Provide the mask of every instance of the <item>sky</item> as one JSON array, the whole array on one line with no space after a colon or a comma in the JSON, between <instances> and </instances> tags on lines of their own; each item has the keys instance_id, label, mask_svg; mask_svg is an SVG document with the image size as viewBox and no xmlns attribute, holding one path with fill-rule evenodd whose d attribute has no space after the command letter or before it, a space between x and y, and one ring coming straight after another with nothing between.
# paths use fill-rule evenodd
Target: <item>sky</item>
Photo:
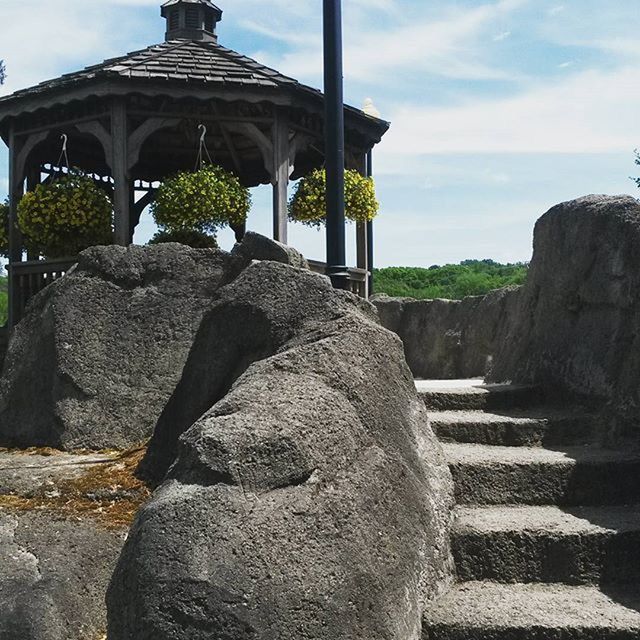
<instances>
[{"instance_id":1,"label":"sky","mask_svg":"<svg viewBox=\"0 0 640 640\"><path fill-rule=\"evenodd\" d=\"M374 170L381 209L375 224L376 266L428 266L474 258L524 262L530 259L534 221L554 204L591 193L640 195L629 177L640 174L632 153L640 144L640 5L634 0L344 0L345 100L358 108L370 97L392 128L374 151ZM159 14L159 0L0 0L0 58L5 60L9 78L0 95L163 40L165 24ZM322 88L322 29L320 0L215 0L225 13L218 28L219 42L314 87ZM316 260L324 257L324 233L292 224L289 242ZM271 187L257 188L248 227L269 235L271 224ZM0 142L0 199L7 194L7 150ZM145 242L153 232L152 221L146 216L136 234L136 242ZM349 256L353 263L354 233L349 229ZM232 241L229 233L221 234L221 245L228 247Z\"/></svg>"}]
</instances>

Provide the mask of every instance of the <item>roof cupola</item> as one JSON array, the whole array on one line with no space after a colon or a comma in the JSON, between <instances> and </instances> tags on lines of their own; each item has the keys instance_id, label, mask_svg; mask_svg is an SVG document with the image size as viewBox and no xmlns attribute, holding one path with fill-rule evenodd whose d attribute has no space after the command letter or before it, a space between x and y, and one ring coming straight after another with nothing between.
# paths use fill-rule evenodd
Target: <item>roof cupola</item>
<instances>
[{"instance_id":1,"label":"roof cupola","mask_svg":"<svg viewBox=\"0 0 640 640\"><path fill-rule=\"evenodd\" d=\"M165 39L168 41L181 39L217 42L216 26L222 17L222 11L209 0L169 0L162 5L161 10L162 16L167 20L167 26Z\"/></svg>"}]
</instances>

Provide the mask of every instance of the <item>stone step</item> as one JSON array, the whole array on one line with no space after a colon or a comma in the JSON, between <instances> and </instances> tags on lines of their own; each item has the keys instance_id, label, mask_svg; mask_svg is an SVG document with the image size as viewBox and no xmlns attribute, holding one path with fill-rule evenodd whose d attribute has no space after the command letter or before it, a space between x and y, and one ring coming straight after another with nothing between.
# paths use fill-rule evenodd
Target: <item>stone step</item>
<instances>
[{"instance_id":1,"label":"stone step","mask_svg":"<svg viewBox=\"0 0 640 640\"><path fill-rule=\"evenodd\" d=\"M549 505L617 505L634 503L640 495L640 454L632 452L609 450L591 446L568 447L558 451L536 447L511 447L453 443L442 443L454 479L457 504L475 505L508 504Z\"/></svg>"},{"instance_id":2,"label":"stone step","mask_svg":"<svg viewBox=\"0 0 640 640\"><path fill-rule=\"evenodd\" d=\"M520 584L506 585L487 582L471 582L458 585L438 601L427 606L423 622L422 640L638 640L640 636L640 588L631 586L622 591L604 593L596 587L534 584Z\"/></svg>"},{"instance_id":3,"label":"stone step","mask_svg":"<svg viewBox=\"0 0 640 640\"><path fill-rule=\"evenodd\" d=\"M457 508L452 537L452 548L459 580L488 580L500 582L560 582L569 584L640 583L640 505L611 507L571 507L563 509L553 506L514 506Z\"/></svg>"},{"instance_id":4,"label":"stone step","mask_svg":"<svg viewBox=\"0 0 640 640\"><path fill-rule=\"evenodd\" d=\"M566 412L550 409L539 408L526 410L511 409L508 413L494 413L482 411L434 411L429 413L430 423L437 436L444 442L472 443L503 446L549 446L587 443L593 440L595 429L595 422L592 416L586 415L579 410Z\"/></svg>"},{"instance_id":5,"label":"stone step","mask_svg":"<svg viewBox=\"0 0 640 640\"><path fill-rule=\"evenodd\" d=\"M480 380L472 381L456 381L416 380L416 388L426 407L431 410L447 411L462 410L484 410L507 409L528 407L537 404L541 401L541 391L536 387L513 385L500 385L496 384L486 385Z\"/></svg>"}]
</instances>

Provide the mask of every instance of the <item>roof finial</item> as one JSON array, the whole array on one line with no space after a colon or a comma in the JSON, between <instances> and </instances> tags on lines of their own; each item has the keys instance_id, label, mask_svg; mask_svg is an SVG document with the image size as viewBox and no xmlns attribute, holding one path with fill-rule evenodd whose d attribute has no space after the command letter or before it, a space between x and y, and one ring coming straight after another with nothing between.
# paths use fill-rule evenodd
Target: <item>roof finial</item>
<instances>
[{"instance_id":1,"label":"roof finial","mask_svg":"<svg viewBox=\"0 0 640 640\"><path fill-rule=\"evenodd\" d=\"M166 40L195 40L217 42L216 26L222 17L222 10L209 0L169 0L161 6L161 14L167 20Z\"/></svg>"}]
</instances>

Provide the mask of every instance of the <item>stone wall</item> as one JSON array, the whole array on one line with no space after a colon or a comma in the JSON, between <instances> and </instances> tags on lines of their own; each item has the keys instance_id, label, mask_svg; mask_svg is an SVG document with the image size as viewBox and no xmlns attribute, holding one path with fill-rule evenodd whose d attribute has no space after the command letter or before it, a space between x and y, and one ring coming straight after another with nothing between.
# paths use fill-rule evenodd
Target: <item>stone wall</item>
<instances>
[{"instance_id":1,"label":"stone wall","mask_svg":"<svg viewBox=\"0 0 640 640\"><path fill-rule=\"evenodd\" d=\"M640 242L640 202L629 196L589 196L555 206L537 222L534 235L534 253L527 282L522 289L517 313L496 354L490 379L494 381L512 381L542 385L549 390L578 395L602 405L619 417L618 430L628 427L637 435L640 408Z\"/></svg>"},{"instance_id":2,"label":"stone wall","mask_svg":"<svg viewBox=\"0 0 640 640\"><path fill-rule=\"evenodd\" d=\"M468 297L462 300L417 300L409 298L393 298L382 295L373 299L383 325L398 334L403 341L406 359L414 376L418 378L455 379L460 378L483 377L488 369L500 338L504 332L509 319L515 314L520 293L520 287L508 287L491 292L485 296Z\"/></svg>"}]
</instances>

